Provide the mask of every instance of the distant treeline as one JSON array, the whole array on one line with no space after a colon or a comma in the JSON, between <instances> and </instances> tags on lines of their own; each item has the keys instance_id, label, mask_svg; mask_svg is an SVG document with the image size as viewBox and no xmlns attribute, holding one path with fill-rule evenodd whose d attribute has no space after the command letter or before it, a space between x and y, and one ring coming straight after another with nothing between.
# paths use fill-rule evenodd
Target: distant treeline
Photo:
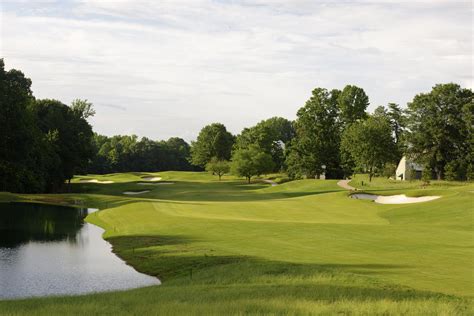
<instances>
[{"instance_id":1,"label":"distant treeline","mask_svg":"<svg viewBox=\"0 0 474 316\"><path fill-rule=\"evenodd\" d=\"M201 168L194 166L189 162L190 150L190 145L182 139L175 137L171 138L166 141L154 141L144 137L139 140L136 135L128 136L116 136L110 137L94 134L93 141L94 155L87 169L88 173L97 173L101 174L106 173L134 171L144 171L149 172L153 171L176 170L186 171L197 170L202 170Z\"/></svg>"},{"instance_id":2,"label":"distant treeline","mask_svg":"<svg viewBox=\"0 0 474 316\"><path fill-rule=\"evenodd\" d=\"M95 114L91 103L77 99L68 106L56 100L36 100L31 93L31 81L18 70L4 71L4 61L0 58L0 190L16 192L51 192L65 189L65 183L75 174L138 171L189 170L209 170L220 177L229 171L250 180L252 176L282 171L287 172L290 178L318 178L323 174L328 178L350 177L354 172L368 172L371 178L375 175L394 176L397 162L404 155L424 166L424 179L474 180L474 114L473 91L452 83L435 85L430 93L417 94L405 109L394 103L377 107L373 113L368 113L369 98L362 88L348 84L343 90L315 88L307 102L298 110L295 122L276 116L242 130L239 135L232 135L222 123L215 123L205 126L190 145L180 138L171 138L166 141L156 141L135 136L116 136L110 137L94 134L87 118Z\"/></svg>"}]
</instances>

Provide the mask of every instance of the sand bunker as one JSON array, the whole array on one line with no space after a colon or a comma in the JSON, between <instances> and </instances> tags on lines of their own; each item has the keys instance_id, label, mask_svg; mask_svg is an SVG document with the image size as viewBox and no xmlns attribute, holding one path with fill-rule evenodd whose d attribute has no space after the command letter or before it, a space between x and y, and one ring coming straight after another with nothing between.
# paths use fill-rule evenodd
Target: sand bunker
<instances>
[{"instance_id":1,"label":"sand bunker","mask_svg":"<svg viewBox=\"0 0 474 316\"><path fill-rule=\"evenodd\" d=\"M92 179L88 180L86 179L82 179L84 180L79 180L80 183L92 183L107 184L114 183L114 181L106 180L108 181L101 181L96 179Z\"/></svg>"},{"instance_id":2,"label":"sand bunker","mask_svg":"<svg viewBox=\"0 0 474 316\"><path fill-rule=\"evenodd\" d=\"M175 183L172 182L160 182L156 183L144 182L139 182L136 184L141 185L155 185L153 186L160 185L170 185Z\"/></svg>"},{"instance_id":3,"label":"sand bunker","mask_svg":"<svg viewBox=\"0 0 474 316\"><path fill-rule=\"evenodd\" d=\"M271 186L276 186L279 184L273 181L268 179L263 179L265 180L261 180L266 183L271 184Z\"/></svg>"},{"instance_id":4,"label":"sand bunker","mask_svg":"<svg viewBox=\"0 0 474 316\"><path fill-rule=\"evenodd\" d=\"M146 181L159 181L163 178L159 177L143 177L142 179Z\"/></svg>"},{"instance_id":5,"label":"sand bunker","mask_svg":"<svg viewBox=\"0 0 474 316\"><path fill-rule=\"evenodd\" d=\"M142 191L124 191L123 194L128 195L135 195L142 194L150 192L150 190L146 190Z\"/></svg>"},{"instance_id":6,"label":"sand bunker","mask_svg":"<svg viewBox=\"0 0 474 316\"><path fill-rule=\"evenodd\" d=\"M425 202L433 200L440 198L440 196L435 196L413 197L408 197L404 194L400 195L386 196L382 196L370 194L362 193L358 193L356 194L352 194L350 197L354 199L372 200L373 201L380 204L405 204Z\"/></svg>"}]
</instances>

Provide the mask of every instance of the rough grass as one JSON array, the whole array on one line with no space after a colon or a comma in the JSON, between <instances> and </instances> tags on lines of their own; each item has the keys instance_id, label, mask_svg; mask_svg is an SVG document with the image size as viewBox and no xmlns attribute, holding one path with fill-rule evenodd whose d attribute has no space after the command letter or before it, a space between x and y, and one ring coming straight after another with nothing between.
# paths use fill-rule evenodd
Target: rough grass
<instances>
[{"instance_id":1,"label":"rough grass","mask_svg":"<svg viewBox=\"0 0 474 316\"><path fill-rule=\"evenodd\" d=\"M20 198L51 200L61 203L75 203L103 209L91 215L86 219L107 229L104 235L112 244L115 252L138 270L159 277L163 285L128 291L71 297L32 299L0 302L0 314L173 314L354 314L457 315L472 314L471 298L474 293L472 220L474 184L434 182L427 188L422 189L419 182L397 182L376 178L370 184L360 187L361 177L356 177L350 185L381 194L442 195L441 199L425 203L402 205L381 205L368 201L348 199L348 195L331 180L304 180L290 182L274 187L258 182L248 185L233 177L227 177L221 182L209 174L192 172L163 172L88 176L92 179L116 181L112 184L73 184L74 193L63 195L49 195L23 196L0 194L0 200ZM144 188L136 184L146 175L159 176L176 184L150 187L151 192L138 196L125 196L120 192Z\"/></svg>"}]
</instances>

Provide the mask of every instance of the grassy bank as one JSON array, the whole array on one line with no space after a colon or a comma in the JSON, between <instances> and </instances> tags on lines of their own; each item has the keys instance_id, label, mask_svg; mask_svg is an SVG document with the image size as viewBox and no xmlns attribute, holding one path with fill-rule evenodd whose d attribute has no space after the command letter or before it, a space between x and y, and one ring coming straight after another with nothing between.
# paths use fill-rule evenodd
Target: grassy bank
<instances>
[{"instance_id":1,"label":"grassy bank","mask_svg":"<svg viewBox=\"0 0 474 316\"><path fill-rule=\"evenodd\" d=\"M90 314L226 314L265 313L288 314L302 313L385 314L439 314L450 315L471 313L471 298L474 293L472 272L474 255L472 234L473 184L436 182L422 189L419 182L399 182L376 179L371 183L358 176L351 184L361 189L382 194L441 195L439 200L418 204L396 205L381 205L368 201L354 200L332 180L305 180L289 182L273 187L260 182L247 185L241 180L229 177L220 182L207 173L164 172L155 174L173 185L138 185L147 174L137 173L77 177L73 182L73 194L24 196L0 194L2 200L22 198L37 199L51 203L67 203L101 208L100 212L91 214L87 220L106 229L104 236L112 243L115 252L138 270L159 277L163 285L129 291L70 297L32 299L0 302L0 314L54 314L67 313ZM113 180L111 184L78 183L79 179ZM130 190L151 190L143 195L125 196L121 192Z\"/></svg>"}]
</instances>

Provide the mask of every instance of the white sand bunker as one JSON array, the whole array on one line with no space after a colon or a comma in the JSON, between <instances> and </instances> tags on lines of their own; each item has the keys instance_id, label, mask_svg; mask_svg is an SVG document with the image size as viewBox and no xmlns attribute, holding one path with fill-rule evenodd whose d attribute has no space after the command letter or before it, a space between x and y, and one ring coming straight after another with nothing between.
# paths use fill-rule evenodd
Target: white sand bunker
<instances>
[{"instance_id":1,"label":"white sand bunker","mask_svg":"<svg viewBox=\"0 0 474 316\"><path fill-rule=\"evenodd\" d=\"M145 181L159 181L163 178L159 177L143 177L142 179Z\"/></svg>"},{"instance_id":2,"label":"white sand bunker","mask_svg":"<svg viewBox=\"0 0 474 316\"><path fill-rule=\"evenodd\" d=\"M123 194L128 195L135 195L142 194L150 192L150 190L146 190L142 191L124 191Z\"/></svg>"},{"instance_id":3,"label":"white sand bunker","mask_svg":"<svg viewBox=\"0 0 474 316\"><path fill-rule=\"evenodd\" d=\"M95 179L89 179L91 180L85 179L79 180L80 183L92 183L107 184L114 183L114 181L106 180L108 181L102 181Z\"/></svg>"},{"instance_id":4,"label":"white sand bunker","mask_svg":"<svg viewBox=\"0 0 474 316\"><path fill-rule=\"evenodd\" d=\"M352 194L350 197L354 199L372 200L373 201L380 204L405 204L425 202L433 200L440 198L440 196L435 196L413 197L408 197L404 194L400 195L386 196L382 196L370 194L362 193L358 193L356 194Z\"/></svg>"},{"instance_id":5,"label":"white sand bunker","mask_svg":"<svg viewBox=\"0 0 474 316\"><path fill-rule=\"evenodd\" d=\"M156 183L144 182L139 182L136 184L141 185L155 185L153 186L160 185L170 185L175 183L172 182L160 182Z\"/></svg>"},{"instance_id":6,"label":"white sand bunker","mask_svg":"<svg viewBox=\"0 0 474 316\"><path fill-rule=\"evenodd\" d=\"M276 186L279 184L273 181L268 179L265 179L261 181L263 181L263 182L271 185L272 186Z\"/></svg>"}]
</instances>

